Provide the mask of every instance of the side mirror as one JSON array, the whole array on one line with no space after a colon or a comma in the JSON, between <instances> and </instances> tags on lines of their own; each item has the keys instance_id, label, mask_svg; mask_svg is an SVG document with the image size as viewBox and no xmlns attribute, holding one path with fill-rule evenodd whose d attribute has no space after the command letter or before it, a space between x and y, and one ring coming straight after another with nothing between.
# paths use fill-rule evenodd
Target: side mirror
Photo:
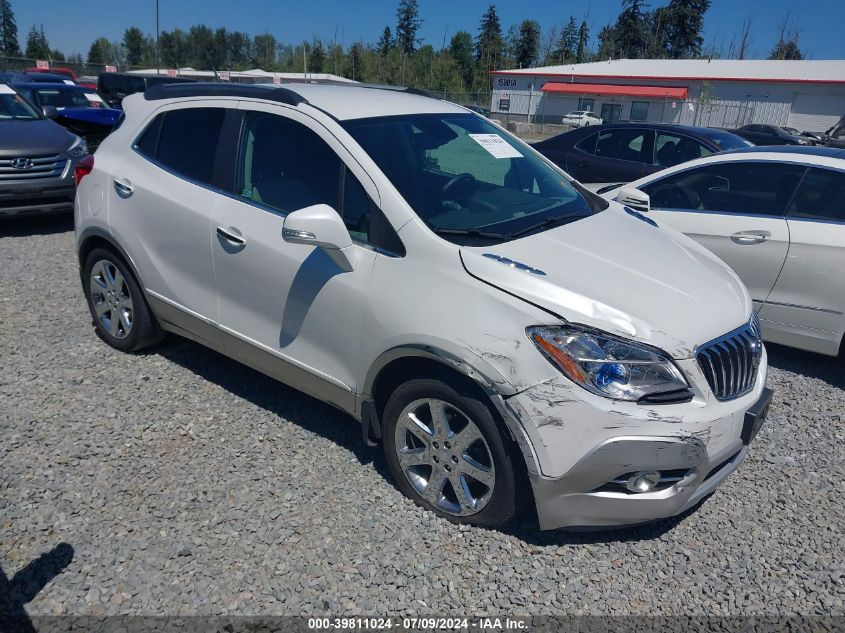
<instances>
[{"instance_id":1,"label":"side mirror","mask_svg":"<svg viewBox=\"0 0 845 633\"><path fill-rule=\"evenodd\" d=\"M621 204L626 205L638 211L645 212L650 211L650 199L649 195L633 187L623 187L616 196L616 201Z\"/></svg>"},{"instance_id":2,"label":"side mirror","mask_svg":"<svg viewBox=\"0 0 845 633\"><path fill-rule=\"evenodd\" d=\"M54 119L58 117L59 113L56 107L51 105L45 105L42 109L43 115L50 119Z\"/></svg>"},{"instance_id":3,"label":"side mirror","mask_svg":"<svg viewBox=\"0 0 845 633\"><path fill-rule=\"evenodd\" d=\"M355 253L351 236L337 211L327 204L317 204L289 213L284 219L282 234L284 240L289 243L315 246L323 249L336 264L344 270L351 271L355 265Z\"/></svg>"}]
</instances>

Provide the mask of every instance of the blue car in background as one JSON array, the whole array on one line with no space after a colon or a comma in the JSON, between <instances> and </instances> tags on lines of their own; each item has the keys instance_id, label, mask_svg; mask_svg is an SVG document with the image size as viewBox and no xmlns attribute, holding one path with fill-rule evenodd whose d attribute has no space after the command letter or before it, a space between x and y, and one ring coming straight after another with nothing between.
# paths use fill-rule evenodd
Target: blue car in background
<instances>
[{"instance_id":1,"label":"blue car in background","mask_svg":"<svg viewBox=\"0 0 845 633\"><path fill-rule=\"evenodd\" d=\"M16 91L50 118L85 140L91 153L112 130L123 112L108 107L104 99L94 89L65 83L23 82L12 84Z\"/></svg>"}]
</instances>

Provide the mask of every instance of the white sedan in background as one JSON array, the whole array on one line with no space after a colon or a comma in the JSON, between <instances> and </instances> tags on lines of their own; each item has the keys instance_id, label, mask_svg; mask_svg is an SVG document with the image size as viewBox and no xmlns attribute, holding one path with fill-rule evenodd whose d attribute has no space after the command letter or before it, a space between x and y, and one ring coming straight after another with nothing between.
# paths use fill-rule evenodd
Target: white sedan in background
<instances>
[{"instance_id":1,"label":"white sedan in background","mask_svg":"<svg viewBox=\"0 0 845 633\"><path fill-rule=\"evenodd\" d=\"M764 340L833 356L842 352L845 327L845 150L816 147L756 147L717 154L678 165L601 194L642 212L662 226L669 226L693 238L729 264L747 286L759 315ZM690 293L697 292L692 283Z\"/></svg>"},{"instance_id":2,"label":"white sedan in background","mask_svg":"<svg viewBox=\"0 0 845 633\"><path fill-rule=\"evenodd\" d=\"M596 113L589 111L573 111L563 116L561 123L567 125L579 128L594 125L600 125L604 122Z\"/></svg>"}]
</instances>

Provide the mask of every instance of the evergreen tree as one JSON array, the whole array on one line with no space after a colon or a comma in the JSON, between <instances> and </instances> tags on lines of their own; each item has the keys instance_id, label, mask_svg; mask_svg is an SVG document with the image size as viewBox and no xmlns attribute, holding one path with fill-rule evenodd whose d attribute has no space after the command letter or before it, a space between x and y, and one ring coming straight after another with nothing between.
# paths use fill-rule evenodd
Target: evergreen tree
<instances>
[{"instance_id":1,"label":"evergreen tree","mask_svg":"<svg viewBox=\"0 0 845 633\"><path fill-rule=\"evenodd\" d=\"M775 46L769 55L769 59L776 60L800 60L804 59L804 56L798 45L797 40L795 39L783 40L782 38Z\"/></svg>"},{"instance_id":2,"label":"evergreen tree","mask_svg":"<svg viewBox=\"0 0 845 633\"><path fill-rule=\"evenodd\" d=\"M389 26L386 26L383 31L377 45L377 50L381 56L386 56L389 52L393 45L393 40L391 31Z\"/></svg>"},{"instance_id":3,"label":"evergreen tree","mask_svg":"<svg viewBox=\"0 0 845 633\"><path fill-rule=\"evenodd\" d=\"M130 27L125 30L123 37L123 44L126 50L126 54L127 64L131 66L139 66L145 53L146 39L140 29L136 27Z\"/></svg>"},{"instance_id":4,"label":"evergreen tree","mask_svg":"<svg viewBox=\"0 0 845 633\"><path fill-rule=\"evenodd\" d=\"M561 31L557 44L557 48L554 53L555 62L562 64L568 63L576 58L576 53L579 43L579 29L574 17L570 16L568 23Z\"/></svg>"},{"instance_id":5,"label":"evergreen tree","mask_svg":"<svg viewBox=\"0 0 845 633\"><path fill-rule=\"evenodd\" d=\"M582 21L578 30L578 40L576 50L576 62L581 63L585 62L587 58L587 49L589 41L589 28L586 21Z\"/></svg>"},{"instance_id":6,"label":"evergreen tree","mask_svg":"<svg viewBox=\"0 0 845 633\"><path fill-rule=\"evenodd\" d=\"M13 57L21 57L21 52L18 37L17 26L10 0L0 0L0 56Z\"/></svg>"},{"instance_id":7,"label":"evergreen tree","mask_svg":"<svg viewBox=\"0 0 845 633\"><path fill-rule=\"evenodd\" d=\"M666 18L665 31L666 46L669 56L676 59L683 58L692 58L700 56L703 40L701 33L703 29L704 16L710 5L710 0L671 0L668 6L664 10Z\"/></svg>"},{"instance_id":8,"label":"evergreen tree","mask_svg":"<svg viewBox=\"0 0 845 633\"><path fill-rule=\"evenodd\" d=\"M326 59L326 54L324 49L320 40L316 40L308 56L308 68L309 72L318 73L324 72L324 67Z\"/></svg>"},{"instance_id":9,"label":"evergreen tree","mask_svg":"<svg viewBox=\"0 0 845 633\"><path fill-rule=\"evenodd\" d=\"M399 6L397 10L396 42L400 49L407 55L413 54L415 50L417 42L417 34L422 22L419 16L417 0L400 0Z\"/></svg>"},{"instance_id":10,"label":"evergreen tree","mask_svg":"<svg viewBox=\"0 0 845 633\"><path fill-rule=\"evenodd\" d=\"M623 11L619 14L616 24L613 28L613 41L620 56L632 59L645 57L648 49L649 32L647 19L643 9L645 3L641 0L623 0Z\"/></svg>"},{"instance_id":11,"label":"evergreen tree","mask_svg":"<svg viewBox=\"0 0 845 633\"><path fill-rule=\"evenodd\" d=\"M350 48L347 60L347 67L344 76L355 81L362 81L366 75L366 68L365 64L366 48L363 42L356 42Z\"/></svg>"},{"instance_id":12,"label":"evergreen tree","mask_svg":"<svg viewBox=\"0 0 845 633\"><path fill-rule=\"evenodd\" d=\"M38 29L34 24L28 33L25 54L26 57L32 59L40 59L45 60L51 58L51 51L42 25Z\"/></svg>"},{"instance_id":13,"label":"evergreen tree","mask_svg":"<svg viewBox=\"0 0 845 633\"><path fill-rule=\"evenodd\" d=\"M449 47L449 53L459 68L463 87L468 89L473 85L474 79L473 48L473 40L471 34L465 31L458 31L452 38Z\"/></svg>"},{"instance_id":14,"label":"evergreen tree","mask_svg":"<svg viewBox=\"0 0 845 633\"><path fill-rule=\"evenodd\" d=\"M495 5L491 4L483 15L481 21L478 35L476 39L475 48L476 60L484 73L498 68L502 57L504 45L500 20L496 11Z\"/></svg>"},{"instance_id":15,"label":"evergreen tree","mask_svg":"<svg viewBox=\"0 0 845 633\"><path fill-rule=\"evenodd\" d=\"M523 20L520 24L514 44L514 48L513 52L516 62L520 68L528 68L533 66L537 60L539 53L539 49L541 28L538 22L534 20Z\"/></svg>"}]
</instances>

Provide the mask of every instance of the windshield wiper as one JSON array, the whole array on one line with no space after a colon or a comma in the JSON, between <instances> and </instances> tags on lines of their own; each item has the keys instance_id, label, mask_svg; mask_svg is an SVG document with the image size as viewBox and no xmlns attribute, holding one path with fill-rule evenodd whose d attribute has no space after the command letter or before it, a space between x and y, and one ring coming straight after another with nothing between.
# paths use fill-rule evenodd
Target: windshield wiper
<instances>
[{"instance_id":1,"label":"windshield wiper","mask_svg":"<svg viewBox=\"0 0 845 633\"><path fill-rule=\"evenodd\" d=\"M591 214L579 213L581 214L571 214L559 216L552 216L548 217L542 221L511 233L506 236L509 238L515 238L542 228L550 228L553 226L560 226L586 217L590 217Z\"/></svg>"},{"instance_id":2,"label":"windshield wiper","mask_svg":"<svg viewBox=\"0 0 845 633\"><path fill-rule=\"evenodd\" d=\"M438 235L457 236L464 236L501 240L511 237L507 234L492 232L482 231L472 228L467 229L459 228L451 228L431 227L431 230Z\"/></svg>"}]
</instances>

